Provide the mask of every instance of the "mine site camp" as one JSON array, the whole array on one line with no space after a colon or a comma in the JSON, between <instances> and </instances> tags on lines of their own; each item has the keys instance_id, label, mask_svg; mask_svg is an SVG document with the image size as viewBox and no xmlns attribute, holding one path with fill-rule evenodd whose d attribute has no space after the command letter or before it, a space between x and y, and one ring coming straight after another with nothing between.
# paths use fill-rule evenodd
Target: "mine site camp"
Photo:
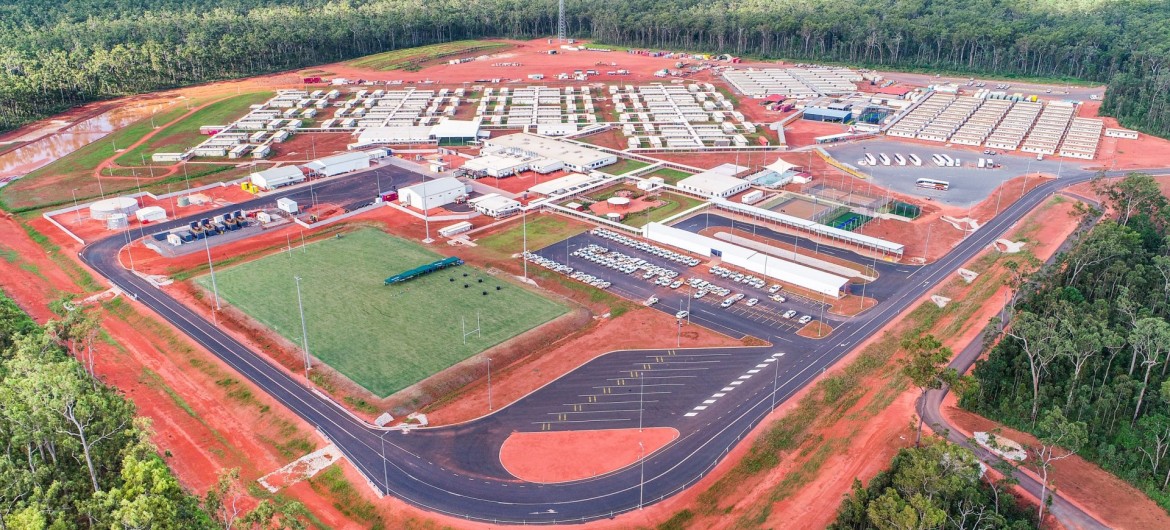
<instances>
[{"instance_id":1,"label":"mine site camp","mask_svg":"<svg viewBox=\"0 0 1170 530\"><path fill-rule=\"evenodd\" d=\"M14 0L0 15L10 26L0 89L0 414L0 528L480 528L568 526L598 528L1169 528L1170 328L1169 322L1170 123L1157 58L1170 39L1160 27L1170 8L1157 2L1002 3L812 2L807 9L688 0L677 2L412 3L395 0L264 2L111 0L82 10Z\"/></svg>"}]
</instances>

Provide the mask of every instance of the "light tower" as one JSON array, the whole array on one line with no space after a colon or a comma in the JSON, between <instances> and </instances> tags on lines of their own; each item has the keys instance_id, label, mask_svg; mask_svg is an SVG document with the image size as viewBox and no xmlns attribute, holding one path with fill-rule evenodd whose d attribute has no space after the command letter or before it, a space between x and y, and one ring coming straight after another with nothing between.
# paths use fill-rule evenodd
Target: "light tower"
<instances>
[{"instance_id":1,"label":"light tower","mask_svg":"<svg viewBox=\"0 0 1170 530\"><path fill-rule=\"evenodd\" d=\"M559 0L559 11L557 35L559 41L565 41L566 37L565 6L565 0Z\"/></svg>"}]
</instances>

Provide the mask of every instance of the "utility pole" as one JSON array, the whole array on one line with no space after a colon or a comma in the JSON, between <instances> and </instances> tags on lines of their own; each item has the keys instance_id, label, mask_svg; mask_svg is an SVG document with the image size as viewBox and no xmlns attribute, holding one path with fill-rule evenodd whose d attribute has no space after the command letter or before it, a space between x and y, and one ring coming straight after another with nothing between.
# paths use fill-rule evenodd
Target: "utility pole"
<instances>
[{"instance_id":1,"label":"utility pole","mask_svg":"<svg viewBox=\"0 0 1170 530\"><path fill-rule=\"evenodd\" d=\"M209 248L209 244L207 240L207 235L204 236L205 248L207 255L209 268L212 282L215 305L215 310L218 311L221 309L213 265Z\"/></svg>"},{"instance_id":2,"label":"utility pole","mask_svg":"<svg viewBox=\"0 0 1170 530\"><path fill-rule=\"evenodd\" d=\"M306 382L309 380L310 360L309 348L307 338L307 334L306 323L304 313L302 296L300 286L301 276L294 276L296 284L299 311L302 328L302 346L304 358Z\"/></svg>"},{"instance_id":3,"label":"utility pole","mask_svg":"<svg viewBox=\"0 0 1170 530\"><path fill-rule=\"evenodd\" d=\"M528 271L527 262L528 264L527 254L526 221L526 217L527 207L522 207L522 222L523 246L522 263L523 261L524 278L527 283L528 280Z\"/></svg>"},{"instance_id":4,"label":"utility pole","mask_svg":"<svg viewBox=\"0 0 1170 530\"><path fill-rule=\"evenodd\" d=\"M73 200L75 205L76 221L79 225L81 221L80 210L78 204L78 200L76 194L77 188L73 188L72 190Z\"/></svg>"},{"instance_id":5,"label":"utility pole","mask_svg":"<svg viewBox=\"0 0 1170 530\"><path fill-rule=\"evenodd\" d=\"M489 357L487 358L488 372L487 382L488 386L488 398L489 412L493 410L492 403L492 398L491 375L491 363L492 359Z\"/></svg>"},{"instance_id":6,"label":"utility pole","mask_svg":"<svg viewBox=\"0 0 1170 530\"><path fill-rule=\"evenodd\" d=\"M924 265L928 262L928 257L929 246L931 231L933 226L933 222L930 223L928 223L928 230L925 242L925 246L923 259L924 261Z\"/></svg>"}]
</instances>

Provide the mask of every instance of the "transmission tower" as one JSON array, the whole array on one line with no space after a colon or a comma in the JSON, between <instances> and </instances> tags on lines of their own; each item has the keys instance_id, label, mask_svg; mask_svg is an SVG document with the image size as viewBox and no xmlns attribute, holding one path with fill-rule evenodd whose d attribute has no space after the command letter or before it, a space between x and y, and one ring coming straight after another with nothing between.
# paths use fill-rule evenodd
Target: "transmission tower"
<instances>
[{"instance_id":1,"label":"transmission tower","mask_svg":"<svg viewBox=\"0 0 1170 530\"><path fill-rule=\"evenodd\" d=\"M559 41L565 41L566 36L565 5L565 0L559 0L559 11L557 35Z\"/></svg>"}]
</instances>

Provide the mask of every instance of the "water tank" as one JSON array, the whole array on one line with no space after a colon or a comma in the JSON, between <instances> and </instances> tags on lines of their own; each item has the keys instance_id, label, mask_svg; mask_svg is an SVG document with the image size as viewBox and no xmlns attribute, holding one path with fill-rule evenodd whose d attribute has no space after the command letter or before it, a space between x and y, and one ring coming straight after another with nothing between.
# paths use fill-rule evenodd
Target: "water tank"
<instances>
[{"instance_id":1,"label":"water tank","mask_svg":"<svg viewBox=\"0 0 1170 530\"><path fill-rule=\"evenodd\" d=\"M107 225L107 229L114 230L123 229L128 227L128 216L123 213L114 213L109 215L105 218Z\"/></svg>"},{"instance_id":2,"label":"water tank","mask_svg":"<svg viewBox=\"0 0 1170 530\"><path fill-rule=\"evenodd\" d=\"M90 204L90 218L97 220L108 220L112 215L121 214L123 219L138 210L138 203L136 199L129 197L115 197L98 201Z\"/></svg>"}]
</instances>

